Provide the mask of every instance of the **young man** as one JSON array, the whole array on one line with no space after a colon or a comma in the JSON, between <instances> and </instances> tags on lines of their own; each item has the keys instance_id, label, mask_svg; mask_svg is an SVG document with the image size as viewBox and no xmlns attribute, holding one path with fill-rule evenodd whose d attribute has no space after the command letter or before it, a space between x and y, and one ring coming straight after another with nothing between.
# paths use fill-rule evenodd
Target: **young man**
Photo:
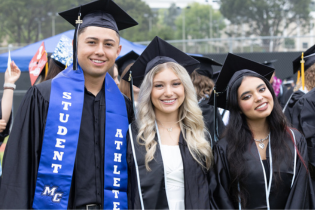
<instances>
[{"instance_id":1,"label":"young man","mask_svg":"<svg viewBox=\"0 0 315 210\"><path fill-rule=\"evenodd\" d=\"M121 50L118 31L138 24L111 0L102 0L93 2L59 14L76 27L74 42L74 58L73 65L68 68L54 78L33 87L29 90L20 106L7 147L4 159L3 176L0 192L0 208L46 209L50 208L59 209L101 209L127 209L127 184L128 176L127 171L125 138L128 126L133 116L132 106L129 99L120 94L118 87L113 80L107 73L108 69L112 67Z\"/></svg>"}]
</instances>

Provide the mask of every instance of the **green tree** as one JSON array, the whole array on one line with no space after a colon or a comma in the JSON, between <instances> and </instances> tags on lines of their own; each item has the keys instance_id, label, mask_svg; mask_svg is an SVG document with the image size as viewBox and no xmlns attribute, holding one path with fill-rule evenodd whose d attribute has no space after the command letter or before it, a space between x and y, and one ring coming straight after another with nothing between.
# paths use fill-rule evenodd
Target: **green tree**
<instances>
[{"instance_id":1,"label":"green tree","mask_svg":"<svg viewBox=\"0 0 315 210\"><path fill-rule=\"evenodd\" d=\"M180 15L180 12L175 3L172 3L170 7L166 10L163 12L165 12L164 14L163 21L166 25L170 27L174 30L176 30L176 26L175 22L176 18Z\"/></svg>"},{"instance_id":2,"label":"green tree","mask_svg":"<svg viewBox=\"0 0 315 210\"><path fill-rule=\"evenodd\" d=\"M157 21L156 15L152 12L151 8L144 2L140 0L115 0L115 4L116 3L120 6L132 17L139 23L139 25L122 31L121 30L120 34L122 37L131 41L144 41L149 40L149 37L150 29L152 30Z\"/></svg>"},{"instance_id":3,"label":"green tree","mask_svg":"<svg viewBox=\"0 0 315 210\"><path fill-rule=\"evenodd\" d=\"M284 29L287 29L291 23L298 23L302 28L309 25L310 15L309 17L310 10L311 0L258 0L221 0L221 5L220 10L224 17L228 19L232 23L230 24L239 25L244 24L248 25L248 31L246 31L246 35L273 36L282 35ZM269 40L264 40L265 47L269 45ZM289 35L291 33L296 29L291 27L291 31L287 31ZM229 35L239 35L238 33L231 34Z\"/></svg>"},{"instance_id":4,"label":"green tree","mask_svg":"<svg viewBox=\"0 0 315 210\"><path fill-rule=\"evenodd\" d=\"M183 29L183 18L185 18L185 40L188 37L194 39L220 37L221 30L225 28L225 25L223 17L218 10L216 11L209 5L200 4L195 2L191 4L186 8L181 10L181 14L177 17L176 21L177 31L176 35L177 39L182 39ZM210 17L212 21L210 25ZM210 29L211 26L211 31Z\"/></svg>"},{"instance_id":5,"label":"green tree","mask_svg":"<svg viewBox=\"0 0 315 210\"><path fill-rule=\"evenodd\" d=\"M91 2L88 0L71 0L63 1L61 5L59 0L13 0L0 0L0 9L1 19L0 28L1 28L0 39L6 38L11 43L31 43L50 36L52 35L52 19L48 16L48 12L56 13L84 3ZM70 24L65 21L60 17L56 17L56 34L74 28ZM39 35L39 25L40 24L41 32Z\"/></svg>"}]
</instances>

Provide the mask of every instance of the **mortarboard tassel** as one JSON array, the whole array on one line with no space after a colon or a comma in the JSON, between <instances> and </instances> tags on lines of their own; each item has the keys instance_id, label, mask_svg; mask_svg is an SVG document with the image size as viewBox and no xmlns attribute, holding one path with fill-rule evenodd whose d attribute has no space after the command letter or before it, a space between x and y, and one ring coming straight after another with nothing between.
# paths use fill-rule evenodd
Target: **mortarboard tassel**
<instances>
[{"instance_id":1,"label":"mortarboard tassel","mask_svg":"<svg viewBox=\"0 0 315 210\"><path fill-rule=\"evenodd\" d=\"M134 119L136 119L135 107L134 100L133 85L132 71L130 71L129 75L129 79L128 79L130 86L130 94L133 107L134 113Z\"/></svg>"},{"instance_id":2,"label":"mortarboard tassel","mask_svg":"<svg viewBox=\"0 0 315 210\"><path fill-rule=\"evenodd\" d=\"M214 138L214 142L217 142L218 140L218 136L219 136L217 132L217 128L216 124L217 120L216 114L217 106L216 100L217 94L215 87L214 86L213 92L214 100L213 98L214 112L214 119L213 130ZM212 143L211 146L212 147L213 147Z\"/></svg>"},{"instance_id":3,"label":"mortarboard tassel","mask_svg":"<svg viewBox=\"0 0 315 210\"><path fill-rule=\"evenodd\" d=\"M47 59L47 61L45 67L45 79L48 73L48 59L47 52L45 51Z\"/></svg>"},{"instance_id":4,"label":"mortarboard tassel","mask_svg":"<svg viewBox=\"0 0 315 210\"><path fill-rule=\"evenodd\" d=\"M81 15L81 6L78 14L78 20L76 20L76 22L75 33L73 43L74 41L73 50L73 70L77 70L77 43L78 31L80 27L80 25L84 22L80 19Z\"/></svg>"},{"instance_id":5,"label":"mortarboard tassel","mask_svg":"<svg viewBox=\"0 0 315 210\"><path fill-rule=\"evenodd\" d=\"M304 57L304 53L302 53L301 60L301 73L302 87L304 91L305 83L304 68L304 62L305 64Z\"/></svg>"},{"instance_id":6,"label":"mortarboard tassel","mask_svg":"<svg viewBox=\"0 0 315 210\"><path fill-rule=\"evenodd\" d=\"M296 81L297 85L300 81L300 71L298 71L297 79L297 83Z\"/></svg>"}]
</instances>

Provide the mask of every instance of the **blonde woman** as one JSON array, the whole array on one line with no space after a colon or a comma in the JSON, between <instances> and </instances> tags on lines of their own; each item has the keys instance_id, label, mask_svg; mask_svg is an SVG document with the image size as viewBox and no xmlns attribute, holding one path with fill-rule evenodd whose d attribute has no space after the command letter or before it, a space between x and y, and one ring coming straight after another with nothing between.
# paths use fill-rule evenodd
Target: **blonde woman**
<instances>
[{"instance_id":1,"label":"blonde woman","mask_svg":"<svg viewBox=\"0 0 315 210\"><path fill-rule=\"evenodd\" d=\"M132 72L136 74L134 84L139 87L141 83L138 101L136 121L129 126L127 161L129 170L128 200L130 209L209 209L214 207L209 195L209 171L212 161L212 153L209 141L210 135L206 132L202 116L202 112L199 107L195 91L188 72L192 72L196 67L197 61L160 39L156 37L131 68Z\"/></svg>"}]
</instances>

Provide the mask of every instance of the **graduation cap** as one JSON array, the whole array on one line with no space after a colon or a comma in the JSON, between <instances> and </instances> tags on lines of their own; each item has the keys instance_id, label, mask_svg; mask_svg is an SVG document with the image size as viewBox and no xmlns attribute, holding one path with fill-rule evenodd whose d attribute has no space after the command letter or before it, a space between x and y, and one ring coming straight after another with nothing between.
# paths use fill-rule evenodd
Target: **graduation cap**
<instances>
[{"instance_id":1,"label":"graduation cap","mask_svg":"<svg viewBox=\"0 0 315 210\"><path fill-rule=\"evenodd\" d=\"M305 81L304 72L308 70L315 62L315 45L312 46L312 47L308 49L300 56L296 58L293 62L293 71L294 75L297 71L298 73L297 80L297 84L299 81L301 76L302 80L302 86L304 91Z\"/></svg>"},{"instance_id":2,"label":"graduation cap","mask_svg":"<svg viewBox=\"0 0 315 210\"><path fill-rule=\"evenodd\" d=\"M123 56L116 60L116 63L118 67L118 72L119 76L122 76L122 74L126 67L132 63L133 63L138 59L139 55L139 54L132 50L132 51L129 52Z\"/></svg>"},{"instance_id":3,"label":"graduation cap","mask_svg":"<svg viewBox=\"0 0 315 210\"><path fill-rule=\"evenodd\" d=\"M63 35L59 41L54 51L54 52L51 56L57 65L62 69L64 69L71 64L72 64L73 60L73 53L72 40L66 36Z\"/></svg>"},{"instance_id":4,"label":"graduation cap","mask_svg":"<svg viewBox=\"0 0 315 210\"><path fill-rule=\"evenodd\" d=\"M274 63L278 60L271 60L269 61L264 61L262 64L272 68L275 68L273 64Z\"/></svg>"},{"instance_id":5,"label":"graduation cap","mask_svg":"<svg viewBox=\"0 0 315 210\"><path fill-rule=\"evenodd\" d=\"M183 66L188 72L190 74L197 68L199 67L199 62L183 52L168 43L162 39L156 36L150 43L136 61L126 73L123 78L126 81L130 82L130 86L131 98L133 105L134 103L133 90L133 85L140 87L144 78L146 74L156 66L163 63L172 62L177 63Z\"/></svg>"},{"instance_id":6,"label":"graduation cap","mask_svg":"<svg viewBox=\"0 0 315 210\"><path fill-rule=\"evenodd\" d=\"M207 77L211 79L213 78L213 70L212 66L221 66L223 65L219 63L210 58L201 56L193 56L192 54L191 58L192 57L200 62L200 66L199 69L195 70L198 71L196 72Z\"/></svg>"},{"instance_id":7,"label":"graduation cap","mask_svg":"<svg viewBox=\"0 0 315 210\"><path fill-rule=\"evenodd\" d=\"M45 66L45 75L47 75L48 71L48 62L47 53L45 49L45 45L43 41L36 53L32 59L29 64L29 73L32 87L34 85L37 79L41 73Z\"/></svg>"},{"instance_id":8,"label":"graduation cap","mask_svg":"<svg viewBox=\"0 0 315 210\"><path fill-rule=\"evenodd\" d=\"M73 69L76 70L77 68L77 64L76 55L78 30L90 26L94 26L111 29L119 33L119 31L139 24L112 0L97 0L63 12L58 13L62 17L75 27L74 41L73 52Z\"/></svg>"},{"instance_id":9,"label":"graduation cap","mask_svg":"<svg viewBox=\"0 0 315 210\"><path fill-rule=\"evenodd\" d=\"M237 80L249 74L255 74L260 75L264 77L269 81L274 71L274 69L265 65L243 58L230 53L229 53L224 63L221 71L217 80L213 91L209 100L209 104L214 105L214 110L218 107L228 110L229 109L228 102L229 104L228 98L230 89ZM214 115L214 127L215 141L218 136L216 130L216 115Z\"/></svg>"},{"instance_id":10,"label":"graduation cap","mask_svg":"<svg viewBox=\"0 0 315 210\"><path fill-rule=\"evenodd\" d=\"M213 80L215 84L217 80L221 71L222 70L218 71L214 73L213 74L212 80Z\"/></svg>"},{"instance_id":11,"label":"graduation cap","mask_svg":"<svg viewBox=\"0 0 315 210\"><path fill-rule=\"evenodd\" d=\"M177 63L184 67L190 75L199 66L199 62L185 53L176 48L168 43L162 39L156 36L147 47L136 61L129 70L132 74L133 84L138 87L140 87L143 80L146 74L156 66L163 63L172 62ZM129 81L129 73L126 73L123 78L124 80Z\"/></svg>"},{"instance_id":12,"label":"graduation cap","mask_svg":"<svg viewBox=\"0 0 315 210\"><path fill-rule=\"evenodd\" d=\"M229 89L234 83L238 79L244 76L249 70L251 73L255 73L265 77L269 81L274 71L274 69L265 65L255 62L233 54L229 53L225 61L220 74L219 75L214 88L217 93L216 96L217 106L224 109L228 109L227 98L227 93ZM213 97L214 93L212 93L211 98L209 102L213 104Z\"/></svg>"}]
</instances>

